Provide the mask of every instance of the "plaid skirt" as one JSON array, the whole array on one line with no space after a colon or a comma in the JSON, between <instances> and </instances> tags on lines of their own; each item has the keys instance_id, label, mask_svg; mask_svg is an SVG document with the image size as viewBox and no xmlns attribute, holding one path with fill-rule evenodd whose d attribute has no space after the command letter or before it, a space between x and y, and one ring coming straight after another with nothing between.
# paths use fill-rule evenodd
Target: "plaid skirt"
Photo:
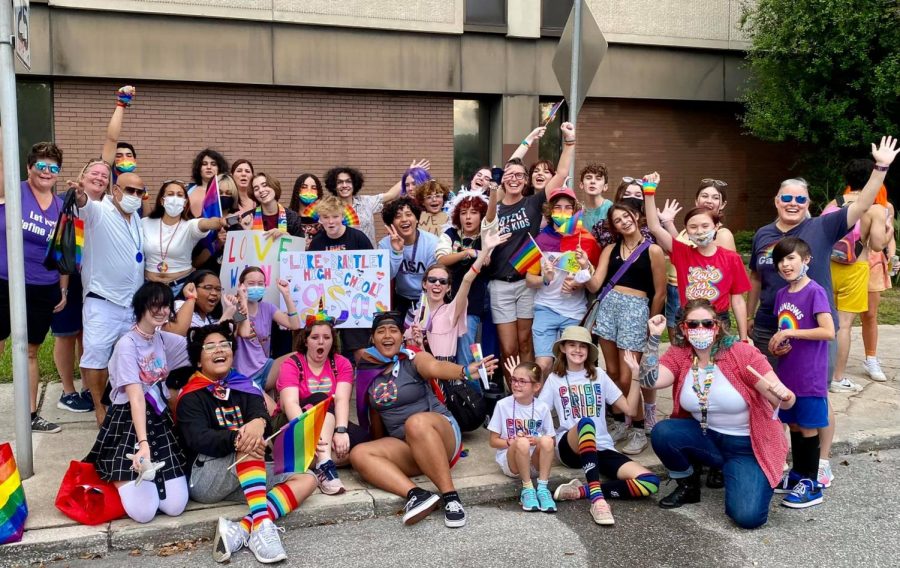
<instances>
[{"instance_id":1,"label":"plaid skirt","mask_svg":"<svg viewBox=\"0 0 900 568\"><path fill-rule=\"evenodd\" d=\"M137 439L132 420L130 403L111 406L97 436L94 445L84 461L94 464L100 478L106 481L132 481L138 476L132 469L132 460L124 456L135 453ZM152 409L147 408L146 427L152 462L166 461L164 467L156 472L154 481L161 500L165 499L165 481L184 476L185 458L176 438L172 417L167 407L162 415L157 415Z\"/></svg>"}]
</instances>

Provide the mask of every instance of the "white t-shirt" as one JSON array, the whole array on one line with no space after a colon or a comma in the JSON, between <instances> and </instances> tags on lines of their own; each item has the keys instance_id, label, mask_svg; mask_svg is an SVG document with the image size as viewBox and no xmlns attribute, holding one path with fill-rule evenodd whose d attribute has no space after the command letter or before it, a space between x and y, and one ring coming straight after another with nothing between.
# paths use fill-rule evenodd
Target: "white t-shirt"
<instances>
[{"instance_id":1,"label":"white t-shirt","mask_svg":"<svg viewBox=\"0 0 900 568\"><path fill-rule=\"evenodd\" d=\"M522 405L516 402L512 395L498 401L488 426L488 430L499 434L501 439L508 439L515 438L520 434L533 437L546 436L555 436L550 406L536 398L528 405ZM497 449L496 456L497 460L505 459L507 448Z\"/></svg>"},{"instance_id":2,"label":"white t-shirt","mask_svg":"<svg viewBox=\"0 0 900 568\"><path fill-rule=\"evenodd\" d=\"M201 327L218 323L217 319L210 316L203 316L195 310L192 314L191 327ZM185 303L185 300L175 300L175 310L176 314L181 310Z\"/></svg>"},{"instance_id":3,"label":"white t-shirt","mask_svg":"<svg viewBox=\"0 0 900 568\"><path fill-rule=\"evenodd\" d=\"M112 197L107 195L99 202L89 199L84 207L79 208L78 215L84 222L84 244L81 276L85 295L92 292L119 306L131 307L133 295L144 282L143 241L143 234L137 213L132 213L127 221L113 202Z\"/></svg>"},{"instance_id":4,"label":"white t-shirt","mask_svg":"<svg viewBox=\"0 0 900 568\"><path fill-rule=\"evenodd\" d=\"M749 407L746 402L721 372L715 365L713 379L708 398L709 403L707 417L709 429L723 434L737 436L750 436ZM679 398L681 408L690 413L699 422L701 418L699 401L693 389L693 373L689 370L686 374ZM700 370L698 376L701 386L706 376L704 370Z\"/></svg>"},{"instance_id":5,"label":"white t-shirt","mask_svg":"<svg viewBox=\"0 0 900 568\"><path fill-rule=\"evenodd\" d=\"M596 372L597 376L594 381L587 380L586 371L568 372L564 378L552 372L547 379L539 395L539 400L554 407L560 425L556 431L556 444L571 428L576 427L581 417L590 417L595 424L596 445L598 449L614 449L614 443L607 430L605 418L605 404L612 404L622 396L622 392L605 372L598 368Z\"/></svg>"},{"instance_id":6,"label":"white t-shirt","mask_svg":"<svg viewBox=\"0 0 900 568\"><path fill-rule=\"evenodd\" d=\"M537 289L534 298L534 304L548 308L560 315L568 318L580 320L585 314L587 310L587 302L583 286L572 293L563 293L562 287L566 277L569 273L558 268L554 272L554 278L549 285ZM551 263L555 263L562 253L558 252L548 252L544 254L549 258Z\"/></svg>"},{"instance_id":7,"label":"white t-shirt","mask_svg":"<svg viewBox=\"0 0 900 568\"><path fill-rule=\"evenodd\" d=\"M164 224L161 219L142 218L143 238L143 249L146 263L144 268L150 272L159 273L158 265L162 260L162 252L166 252L167 273L174 273L183 272L192 268L192 260L191 253L195 245L209 232L201 230L199 226L201 219L197 218L171 225Z\"/></svg>"}]
</instances>

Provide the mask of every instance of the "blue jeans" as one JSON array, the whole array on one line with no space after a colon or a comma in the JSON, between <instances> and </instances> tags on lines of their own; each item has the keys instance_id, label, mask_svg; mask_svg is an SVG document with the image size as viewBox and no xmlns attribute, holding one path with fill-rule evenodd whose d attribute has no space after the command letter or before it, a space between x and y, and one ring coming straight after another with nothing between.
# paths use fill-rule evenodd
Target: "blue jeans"
<instances>
[{"instance_id":1,"label":"blue jeans","mask_svg":"<svg viewBox=\"0 0 900 568\"><path fill-rule=\"evenodd\" d=\"M766 523L773 491L753 452L749 436L737 436L721 434L710 429L703 436L699 423L692 419L669 419L661 421L654 426L651 436L654 451L668 471L671 479L681 479L691 476L694 472L694 463L722 469L724 474L726 513L741 528L756 528Z\"/></svg>"},{"instance_id":2,"label":"blue jeans","mask_svg":"<svg viewBox=\"0 0 900 568\"><path fill-rule=\"evenodd\" d=\"M579 325L580 320L564 316L545 306L536 303L534 310L534 317L532 330L535 354L536 357L553 357L553 346L565 328Z\"/></svg>"}]
</instances>

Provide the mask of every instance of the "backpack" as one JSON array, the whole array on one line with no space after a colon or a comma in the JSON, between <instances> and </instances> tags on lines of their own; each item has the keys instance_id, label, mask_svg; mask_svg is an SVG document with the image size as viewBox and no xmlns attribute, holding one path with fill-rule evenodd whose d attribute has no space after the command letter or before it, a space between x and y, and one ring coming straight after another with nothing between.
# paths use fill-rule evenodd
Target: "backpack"
<instances>
[{"instance_id":1,"label":"backpack","mask_svg":"<svg viewBox=\"0 0 900 568\"><path fill-rule=\"evenodd\" d=\"M832 262L849 265L858 262L860 256L864 249L864 244L861 239L860 222L858 221L852 230L833 245L830 258ZM844 195L840 195L835 199L836 205L830 205L823 210L823 215L833 213L838 211L851 203L844 200Z\"/></svg>"}]
</instances>

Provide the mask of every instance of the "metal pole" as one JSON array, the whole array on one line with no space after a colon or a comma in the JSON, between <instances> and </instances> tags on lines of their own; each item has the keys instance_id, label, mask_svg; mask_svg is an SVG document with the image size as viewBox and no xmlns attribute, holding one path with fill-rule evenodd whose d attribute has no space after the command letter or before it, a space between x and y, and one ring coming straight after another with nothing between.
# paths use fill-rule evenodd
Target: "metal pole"
<instances>
[{"instance_id":1,"label":"metal pole","mask_svg":"<svg viewBox=\"0 0 900 568\"><path fill-rule=\"evenodd\" d=\"M21 201L19 174L18 129L11 0L0 0L0 126L3 138L2 151L5 194L6 229L10 308L12 358L13 362L16 456L19 475L25 480L33 475L33 463L30 408L30 386L28 369L24 266Z\"/></svg>"},{"instance_id":2,"label":"metal pole","mask_svg":"<svg viewBox=\"0 0 900 568\"><path fill-rule=\"evenodd\" d=\"M578 96L579 86L581 39L581 24L582 0L574 0L573 5L573 25L572 48L571 76L570 95L569 122L576 126L577 131ZM575 161L573 156L569 169L569 176L573 187L575 187Z\"/></svg>"}]
</instances>

